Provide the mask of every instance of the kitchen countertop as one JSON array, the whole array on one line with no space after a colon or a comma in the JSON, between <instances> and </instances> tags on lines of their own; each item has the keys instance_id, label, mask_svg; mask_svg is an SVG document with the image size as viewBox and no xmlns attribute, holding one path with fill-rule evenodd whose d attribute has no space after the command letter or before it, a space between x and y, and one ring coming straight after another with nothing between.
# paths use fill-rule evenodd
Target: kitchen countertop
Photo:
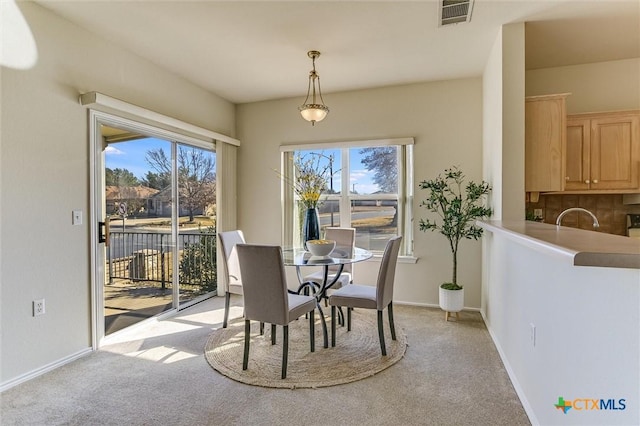
<instances>
[{"instance_id":1,"label":"kitchen countertop","mask_svg":"<svg viewBox=\"0 0 640 426\"><path fill-rule=\"evenodd\" d=\"M530 221L512 221L488 220L486 221L478 221L477 225L488 231L503 234L507 237L518 241L531 248L548 252L571 259L574 266L587 266L640 269L640 240L622 236Z\"/></svg>"}]
</instances>

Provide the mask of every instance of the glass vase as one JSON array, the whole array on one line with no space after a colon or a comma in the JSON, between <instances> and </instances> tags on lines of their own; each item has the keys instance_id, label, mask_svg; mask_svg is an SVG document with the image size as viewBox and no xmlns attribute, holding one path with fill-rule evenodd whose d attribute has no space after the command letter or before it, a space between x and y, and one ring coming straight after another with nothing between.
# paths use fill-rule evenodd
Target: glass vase
<instances>
[{"instance_id":1,"label":"glass vase","mask_svg":"<svg viewBox=\"0 0 640 426\"><path fill-rule=\"evenodd\" d=\"M320 239L320 226L318 210L317 208L308 208L305 213L303 223L302 233L302 237L303 247L306 248L306 242L310 240L315 240Z\"/></svg>"}]
</instances>

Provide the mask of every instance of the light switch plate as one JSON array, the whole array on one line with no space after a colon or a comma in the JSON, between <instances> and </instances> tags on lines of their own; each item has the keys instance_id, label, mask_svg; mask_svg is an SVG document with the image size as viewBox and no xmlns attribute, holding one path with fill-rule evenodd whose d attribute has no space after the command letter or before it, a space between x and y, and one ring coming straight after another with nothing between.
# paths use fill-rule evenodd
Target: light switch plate
<instances>
[{"instance_id":1,"label":"light switch plate","mask_svg":"<svg viewBox=\"0 0 640 426\"><path fill-rule=\"evenodd\" d=\"M83 220L82 216L82 211L80 210L74 210L72 213L72 225L82 225Z\"/></svg>"}]
</instances>

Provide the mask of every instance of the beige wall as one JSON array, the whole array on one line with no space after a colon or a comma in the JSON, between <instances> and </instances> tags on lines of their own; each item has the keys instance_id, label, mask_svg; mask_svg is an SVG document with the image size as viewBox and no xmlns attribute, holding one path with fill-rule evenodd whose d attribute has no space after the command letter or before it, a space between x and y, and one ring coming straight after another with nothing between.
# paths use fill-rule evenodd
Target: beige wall
<instances>
[{"instance_id":1,"label":"beige wall","mask_svg":"<svg viewBox=\"0 0 640 426\"><path fill-rule=\"evenodd\" d=\"M502 27L493 46L483 74L483 178L492 184L491 204L494 209L493 219L524 219L524 42L524 24L513 24Z\"/></svg>"},{"instance_id":2,"label":"beige wall","mask_svg":"<svg viewBox=\"0 0 640 426\"><path fill-rule=\"evenodd\" d=\"M524 189L524 161L525 145L524 136L525 132L524 109L525 85L524 23L503 25L502 34L502 109L503 122L502 147L503 152L501 165L503 182L502 205L502 220L522 220L525 216Z\"/></svg>"},{"instance_id":3,"label":"beige wall","mask_svg":"<svg viewBox=\"0 0 640 426\"><path fill-rule=\"evenodd\" d=\"M502 81L502 29L500 29L498 36L492 47L483 75L483 179L492 184L492 191L489 196L490 204L493 209L493 219L502 219L502 155L502 142L503 138L502 131L502 98L503 94Z\"/></svg>"},{"instance_id":4,"label":"beige wall","mask_svg":"<svg viewBox=\"0 0 640 426\"><path fill-rule=\"evenodd\" d=\"M483 75L483 179L490 183L493 191L489 194L489 203L493 209L493 219L502 219L502 156L502 142L503 138L502 131L502 98L503 94L502 81L502 45L503 29L501 28L492 47ZM489 290L488 271L486 267L489 251L491 247L490 241L491 235L485 234L482 241L481 309L483 313L487 310Z\"/></svg>"},{"instance_id":5,"label":"beige wall","mask_svg":"<svg viewBox=\"0 0 640 426\"><path fill-rule=\"evenodd\" d=\"M395 296L396 301L423 304L438 304L438 285L451 277L451 257L446 240L443 235L418 231L418 219L428 213L418 205L423 195L417 187L418 182L435 176L449 166L459 165L470 179L482 179L482 79L472 78L341 93L327 93L324 98L331 111L327 119L313 127L299 116L297 109L303 98L240 105L237 110L238 126L238 138L243 142L239 150L238 221L250 241L279 244L281 236L280 180L275 172L280 166L279 146L284 143L306 143L322 141L344 141L401 137L415 137L415 169L414 234L415 256L419 258L416 264L401 263L398 267ZM464 240L459 255L459 281L465 285L466 307L480 308L480 242ZM373 284L379 265L378 261L356 265L356 276Z\"/></svg>"},{"instance_id":6,"label":"beige wall","mask_svg":"<svg viewBox=\"0 0 640 426\"><path fill-rule=\"evenodd\" d=\"M91 344L89 212L89 158L87 110L78 104L78 94L87 91L98 91L123 100L233 137L235 129L235 109L233 105L127 52L108 43L31 3L24 2L19 4L35 36L39 57L34 68L24 71L1 68L0 216L1 350L0 384L86 350ZM32 317L32 299L46 298L46 315ZM84 211L84 225L71 227L71 211L77 209Z\"/></svg>"},{"instance_id":7,"label":"beige wall","mask_svg":"<svg viewBox=\"0 0 640 426\"><path fill-rule=\"evenodd\" d=\"M560 93L572 93L567 99L567 110L568 114L591 112L636 109L640 109L640 58L631 59L534 70L526 71L526 96Z\"/></svg>"},{"instance_id":8,"label":"beige wall","mask_svg":"<svg viewBox=\"0 0 640 426\"><path fill-rule=\"evenodd\" d=\"M483 177L492 185L491 206L495 209L492 219L515 220L524 219L525 209L524 192L524 23L502 26L494 43L483 74ZM491 302L488 297L490 288L486 263L487 256L491 249L491 235L485 235L482 243L483 247L482 295L482 312L487 312L487 307Z\"/></svg>"}]
</instances>

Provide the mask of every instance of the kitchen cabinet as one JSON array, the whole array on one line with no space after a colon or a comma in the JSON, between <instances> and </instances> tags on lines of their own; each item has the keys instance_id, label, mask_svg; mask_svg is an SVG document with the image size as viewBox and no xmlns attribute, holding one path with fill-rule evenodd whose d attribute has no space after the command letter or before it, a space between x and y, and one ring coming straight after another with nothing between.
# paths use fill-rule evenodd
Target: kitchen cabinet
<instances>
[{"instance_id":1,"label":"kitchen cabinet","mask_svg":"<svg viewBox=\"0 0 640 426\"><path fill-rule=\"evenodd\" d=\"M596 191L625 190L636 189L640 187L639 177L640 161L640 111L614 112L572 115L567 118L565 170L565 181L564 190L569 191Z\"/></svg>"},{"instance_id":2,"label":"kitchen cabinet","mask_svg":"<svg viewBox=\"0 0 640 426\"><path fill-rule=\"evenodd\" d=\"M560 191L564 190L565 178L565 165L564 154L566 138L566 98L568 94L561 94L525 97L525 191L535 193L539 192Z\"/></svg>"}]
</instances>

